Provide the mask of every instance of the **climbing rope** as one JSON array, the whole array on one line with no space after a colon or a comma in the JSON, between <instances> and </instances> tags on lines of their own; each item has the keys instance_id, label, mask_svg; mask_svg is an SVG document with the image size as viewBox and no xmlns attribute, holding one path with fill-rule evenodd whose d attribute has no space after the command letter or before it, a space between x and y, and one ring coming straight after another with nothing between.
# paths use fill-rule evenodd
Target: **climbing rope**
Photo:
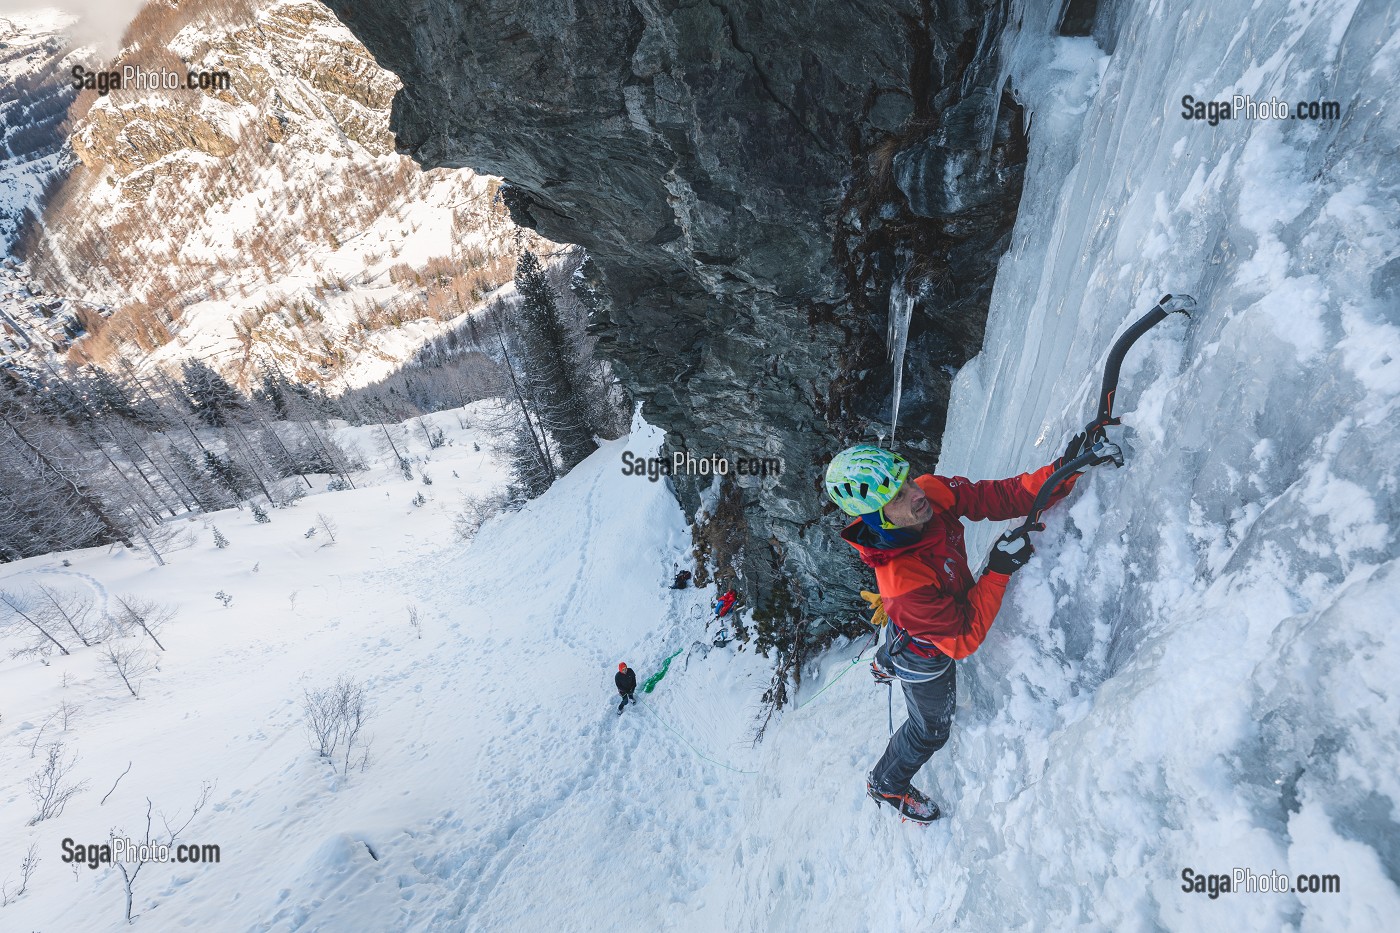
<instances>
[{"instance_id":1,"label":"climbing rope","mask_svg":"<svg viewBox=\"0 0 1400 933\"><path fill-rule=\"evenodd\" d=\"M865 659L864 652L870 648L878 637L878 630L870 635L870 640L862 648L858 655L850 662L846 668L828 682L810 698L797 706L796 709L800 710L811 704L823 693Z\"/></svg>"},{"instance_id":2,"label":"climbing rope","mask_svg":"<svg viewBox=\"0 0 1400 933\"><path fill-rule=\"evenodd\" d=\"M651 709L650 704L636 700L633 704L640 706L676 736L700 758L712 764L733 772L743 774L757 774L758 772L754 770L741 769L717 760L707 755L692 743L688 739Z\"/></svg>"},{"instance_id":3,"label":"climbing rope","mask_svg":"<svg viewBox=\"0 0 1400 933\"><path fill-rule=\"evenodd\" d=\"M682 648L665 658L660 669L645 681L641 689L648 694L652 693L655 687L665 676L673 659L681 654L686 649Z\"/></svg>"}]
</instances>

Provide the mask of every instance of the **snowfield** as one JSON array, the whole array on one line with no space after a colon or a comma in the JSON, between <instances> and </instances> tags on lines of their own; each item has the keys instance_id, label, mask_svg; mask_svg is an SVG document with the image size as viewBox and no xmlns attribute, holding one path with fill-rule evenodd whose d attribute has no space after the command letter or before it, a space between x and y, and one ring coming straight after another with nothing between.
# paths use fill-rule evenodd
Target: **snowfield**
<instances>
[{"instance_id":1,"label":"snowfield","mask_svg":"<svg viewBox=\"0 0 1400 933\"><path fill-rule=\"evenodd\" d=\"M430 452L416 424L395 428L395 442L434 479L430 487L381 469L375 486L310 496L262 526L235 510L207 516L232 543L217 551L203 520L188 524L195 543L168 556L168 567L117 548L51 555L4 566L0 589L20 593L37 582L91 591L98 607L130 593L180 605L179 618L159 634L168 650L135 699L99 663L97 649L0 665L5 757L0 790L5 826L0 856L15 889L27 846L36 841L41 862L26 895L5 909L6 927L54 930L123 929L124 887L115 869L64 865L62 839L85 845L143 833L147 796L179 826L208 781L212 798L180 839L221 846L218 865L146 865L135 888L136 924L156 928L278 930L539 929L566 915L585 928L608 928L609 903L642 903L653 895L656 875L682 844L697 863L668 877L668 898L684 905L714 876L702 854L725 855L742 825L740 795L760 756L749 745L752 714L769 679L765 660L731 646L677 658L656 692L619 719L611 675L625 658L646 678L667 655L705 639L712 590L669 590L674 564L689 552L689 533L666 486L621 474L621 451L655 455L661 433L642 425L630 440L612 442L526 509L488 521L468 547L451 535L460 495L498 491L505 478L481 432L458 429L455 411L427 417L453 444ZM343 777L311 750L302 720L304 690L328 687L343 673L367 685L372 711L368 765ZM25 827L34 810L25 783L55 739L80 756L71 778L88 784L59 817ZM378 427L342 429L338 438L373 453ZM338 541L303 537L320 511L334 520ZM729 832L686 842L697 815ZM77 709L67 730L46 721L65 700ZM658 813L677 810L679 799L689 808L674 825ZM408 606L420 608L421 639L409 623ZM100 800L130 762L132 767L104 804ZM410 501L420 489L431 501L417 508Z\"/></svg>"}]
</instances>

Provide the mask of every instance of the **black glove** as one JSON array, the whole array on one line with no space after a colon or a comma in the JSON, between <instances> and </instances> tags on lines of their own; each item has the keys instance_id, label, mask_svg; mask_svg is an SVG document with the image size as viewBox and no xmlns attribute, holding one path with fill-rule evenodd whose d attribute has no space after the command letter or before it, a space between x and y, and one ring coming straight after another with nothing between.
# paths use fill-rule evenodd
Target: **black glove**
<instances>
[{"instance_id":1,"label":"black glove","mask_svg":"<svg viewBox=\"0 0 1400 933\"><path fill-rule=\"evenodd\" d=\"M1052 463L1052 468L1056 470L1077 457L1085 451L1087 432L1080 432L1071 438L1062 456Z\"/></svg>"},{"instance_id":2,"label":"black glove","mask_svg":"<svg viewBox=\"0 0 1400 933\"><path fill-rule=\"evenodd\" d=\"M1009 531L1001 536L994 545L989 555L987 566L987 571L1009 575L1013 574L1027 563L1034 551L1028 534L1012 532Z\"/></svg>"}]
</instances>

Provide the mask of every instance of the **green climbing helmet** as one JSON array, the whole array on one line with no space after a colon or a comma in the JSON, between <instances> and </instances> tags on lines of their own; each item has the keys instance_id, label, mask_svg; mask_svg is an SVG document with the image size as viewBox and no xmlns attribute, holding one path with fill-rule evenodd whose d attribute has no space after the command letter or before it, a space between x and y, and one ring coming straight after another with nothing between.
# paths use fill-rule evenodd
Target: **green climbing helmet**
<instances>
[{"instance_id":1,"label":"green climbing helmet","mask_svg":"<svg viewBox=\"0 0 1400 933\"><path fill-rule=\"evenodd\" d=\"M844 450L833 459L826 472L825 487L829 496L842 511L851 516L858 516L879 511L897 495L909 473L909 462L899 454L868 444L859 444Z\"/></svg>"}]
</instances>

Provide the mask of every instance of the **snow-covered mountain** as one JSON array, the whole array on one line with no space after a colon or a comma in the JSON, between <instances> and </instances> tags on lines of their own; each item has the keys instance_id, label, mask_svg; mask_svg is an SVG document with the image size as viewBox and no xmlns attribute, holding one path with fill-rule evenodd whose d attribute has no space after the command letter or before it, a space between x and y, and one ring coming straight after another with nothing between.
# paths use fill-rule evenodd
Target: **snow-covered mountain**
<instances>
[{"instance_id":1,"label":"snow-covered mountain","mask_svg":"<svg viewBox=\"0 0 1400 933\"><path fill-rule=\"evenodd\" d=\"M68 70L76 63L92 64L89 50L74 48L68 34L75 17L52 10L39 10L31 12L0 15L0 106L0 254L8 254L25 217L25 210L35 208L46 184L58 169L63 139L61 123L76 93L68 80Z\"/></svg>"},{"instance_id":2,"label":"snow-covered mountain","mask_svg":"<svg viewBox=\"0 0 1400 933\"><path fill-rule=\"evenodd\" d=\"M101 70L122 75L123 88L102 93L94 77L72 111L66 173L24 246L27 272L47 293L82 302L88 309L77 316L89 332L75 350L78 361L109 362L118 353L172 363L191 355L207 359L243 385L272 363L301 380L339 390L379 379L509 278L517 250L541 241L518 230L495 200L496 182L468 171L423 171L394 152L387 107L398 84L318 2L279 0L250 4L198 0L175 7L152 3L133 21L121 53ZM158 86L191 73L204 77L204 89ZM27 40L47 50L61 41L52 36ZM55 151L44 156L47 170L63 156ZM21 306L10 313L34 321L34 313Z\"/></svg>"}]
</instances>

